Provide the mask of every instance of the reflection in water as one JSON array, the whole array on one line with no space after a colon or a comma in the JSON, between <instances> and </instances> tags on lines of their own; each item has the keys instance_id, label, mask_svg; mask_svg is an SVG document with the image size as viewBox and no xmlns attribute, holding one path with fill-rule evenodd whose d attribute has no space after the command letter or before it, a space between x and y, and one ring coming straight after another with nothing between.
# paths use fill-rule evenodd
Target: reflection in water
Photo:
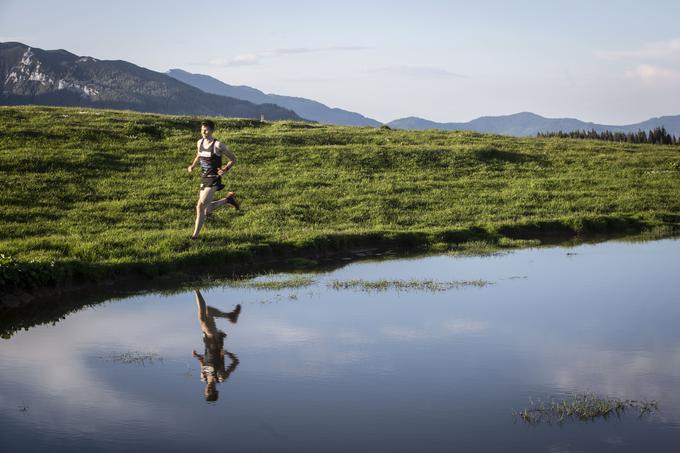
<instances>
[{"instance_id":1,"label":"reflection in water","mask_svg":"<svg viewBox=\"0 0 680 453\"><path fill-rule=\"evenodd\" d=\"M291 288L277 289L281 303L261 303L264 294L255 288L226 287L171 295L149 294L82 310L53 325L38 326L0 341L0 452L190 451L200 444L202 451L224 451L227 438L233 451L354 451L501 452L550 451L627 452L680 451L680 344L677 263L680 259L680 240L636 244L609 243L572 249L554 248L527 250L488 258L437 256L421 259L352 264L328 274L314 275L317 281L384 280L495 281L492 286L426 293L413 291L339 292L318 284L314 293ZM610 399L659 401L659 411L638 420L635 407L623 417L598 418L585 423L525 425L511 415L539 398L561 404L582 391ZM129 367L112 360L100 360L120 351L154 351L160 358L150 366ZM213 402L227 377L223 404L206 403L202 393ZM248 363L232 378L239 361L223 348L227 347ZM231 325L239 316L237 301L248 310L247 320ZM197 312L206 350L201 350L195 318ZM196 348L201 381L197 378L192 347Z\"/></svg>"},{"instance_id":2,"label":"reflection in water","mask_svg":"<svg viewBox=\"0 0 680 453\"><path fill-rule=\"evenodd\" d=\"M204 394L206 401L217 401L219 394L216 384L226 381L240 363L236 355L224 349L224 339L227 334L217 328L215 318L224 318L229 320L232 324L236 324L241 311L241 304L237 305L233 311L227 313L206 304L200 290L194 290L198 311L198 317L201 329L203 333L204 355L198 354L195 350L191 353L199 361L201 368L200 372L201 380L206 383ZM225 370L225 356L229 356L231 363Z\"/></svg>"}]
</instances>

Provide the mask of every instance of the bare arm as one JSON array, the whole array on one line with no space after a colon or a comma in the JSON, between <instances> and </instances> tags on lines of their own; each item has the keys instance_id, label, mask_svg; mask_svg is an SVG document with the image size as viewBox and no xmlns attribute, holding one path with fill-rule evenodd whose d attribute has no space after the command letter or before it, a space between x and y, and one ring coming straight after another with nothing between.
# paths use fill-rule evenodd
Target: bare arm
<instances>
[{"instance_id":1,"label":"bare arm","mask_svg":"<svg viewBox=\"0 0 680 453\"><path fill-rule=\"evenodd\" d=\"M187 167L187 171L190 172L195 168L198 163L199 159L198 147L200 146L200 140L197 144L197 153L193 161L189 167Z\"/></svg>"},{"instance_id":2,"label":"bare arm","mask_svg":"<svg viewBox=\"0 0 680 453\"><path fill-rule=\"evenodd\" d=\"M195 158L189 167L187 167L188 172L192 172L193 168L194 169L198 162L199 158L198 153Z\"/></svg>"},{"instance_id":3,"label":"bare arm","mask_svg":"<svg viewBox=\"0 0 680 453\"><path fill-rule=\"evenodd\" d=\"M203 367L204 364L204 356L200 354L198 354L194 349L192 352L193 357L195 357Z\"/></svg>"},{"instance_id":4,"label":"bare arm","mask_svg":"<svg viewBox=\"0 0 680 453\"><path fill-rule=\"evenodd\" d=\"M219 169L218 174L221 175L225 173L230 170L237 161L237 159L235 155L224 143L220 142L219 147L221 154L227 158L228 162L223 167Z\"/></svg>"}]
</instances>

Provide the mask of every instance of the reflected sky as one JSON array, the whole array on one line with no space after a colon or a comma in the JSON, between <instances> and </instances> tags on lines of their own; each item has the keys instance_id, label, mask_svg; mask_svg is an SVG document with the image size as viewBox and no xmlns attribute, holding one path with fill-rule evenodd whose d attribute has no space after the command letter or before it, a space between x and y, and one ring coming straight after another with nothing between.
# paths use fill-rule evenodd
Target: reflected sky
<instances>
[{"instance_id":1,"label":"reflected sky","mask_svg":"<svg viewBox=\"0 0 680 453\"><path fill-rule=\"evenodd\" d=\"M310 287L272 291L226 287L204 288L200 292L207 306L225 315L242 306L236 323L221 315L214 318L216 331L225 332L221 349L237 357L238 363L218 385L219 399L207 402L205 372L194 353L205 356L207 344L194 291L170 296L146 295L107 303L75 313L52 326L39 326L0 341L0 443L5 451L80 451L154 448L179 452L198 447L206 451L368 451L633 451L680 448L680 332L679 276L680 240L639 243L610 242L601 244L523 250L498 256L478 257L443 256L355 263L328 273L310 275L317 282ZM593 392L609 397L659 400L660 412L642 420L629 416L614 420L556 426L527 427L513 420L512 411L526 406L530 397L560 397L573 392ZM484 287L465 287L444 292L400 291L369 292L327 289L328 280L353 278L384 279L488 280L494 284ZM126 363L112 359L119 353L157 354L158 360L148 363ZM227 353L223 371L227 372L232 362Z\"/></svg>"}]
</instances>

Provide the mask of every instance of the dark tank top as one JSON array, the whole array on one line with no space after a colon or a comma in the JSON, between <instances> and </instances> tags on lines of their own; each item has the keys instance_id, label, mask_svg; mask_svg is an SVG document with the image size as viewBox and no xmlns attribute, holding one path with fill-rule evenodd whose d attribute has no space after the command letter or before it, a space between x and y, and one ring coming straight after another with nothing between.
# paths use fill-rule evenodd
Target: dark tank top
<instances>
[{"instance_id":1,"label":"dark tank top","mask_svg":"<svg viewBox=\"0 0 680 453\"><path fill-rule=\"evenodd\" d=\"M215 154L215 147L216 139L214 139L209 150L205 150L203 147L204 139L202 139L199 146L199 162L202 169L202 177L218 177L218 170L222 165L221 155Z\"/></svg>"}]
</instances>

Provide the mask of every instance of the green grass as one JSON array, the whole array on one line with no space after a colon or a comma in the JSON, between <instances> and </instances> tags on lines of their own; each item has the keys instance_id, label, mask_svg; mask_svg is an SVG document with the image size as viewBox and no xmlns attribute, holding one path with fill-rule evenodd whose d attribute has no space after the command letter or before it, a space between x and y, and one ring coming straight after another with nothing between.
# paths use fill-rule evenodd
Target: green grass
<instances>
[{"instance_id":1,"label":"green grass","mask_svg":"<svg viewBox=\"0 0 680 453\"><path fill-rule=\"evenodd\" d=\"M464 243L500 246L516 241L594 233L635 232L661 227L673 234L680 224L680 150L676 147L551 138L517 138L469 132L416 131L330 126L288 122L268 123L242 119L217 119L217 137L230 145L240 160L226 178L227 189L239 193L243 209L239 212L225 208L209 217L200 241L190 241L199 176L185 171L194 156L200 118L72 108L0 107L0 290L116 278L120 275L141 274L150 278L186 268L215 272L222 265L305 258L360 246L400 246L454 252Z\"/></svg>"},{"instance_id":2,"label":"green grass","mask_svg":"<svg viewBox=\"0 0 680 453\"><path fill-rule=\"evenodd\" d=\"M514 417L528 424L553 423L563 423L567 421L593 421L600 418L605 419L612 415L619 417L627 411L635 411L639 417L650 415L658 411L658 402L653 400L623 400L616 398L607 398L588 393L574 395L567 399L559 400L551 400L547 402L531 400L527 408L513 413Z\"/></svg>"},{"instance_id":3,"label":"green grass","mask_svg":"<svg viewBox=\"0 0 680 453\"><path fill-rule=\"evenodd\" d=\"M313 278L302 276L295 276L290 278L271 280L231 280L226 283L229 287L256 289L259 290L271 290L294 289L306 288L314 284L315 282Z\"/></svg>"}]
</instances>

